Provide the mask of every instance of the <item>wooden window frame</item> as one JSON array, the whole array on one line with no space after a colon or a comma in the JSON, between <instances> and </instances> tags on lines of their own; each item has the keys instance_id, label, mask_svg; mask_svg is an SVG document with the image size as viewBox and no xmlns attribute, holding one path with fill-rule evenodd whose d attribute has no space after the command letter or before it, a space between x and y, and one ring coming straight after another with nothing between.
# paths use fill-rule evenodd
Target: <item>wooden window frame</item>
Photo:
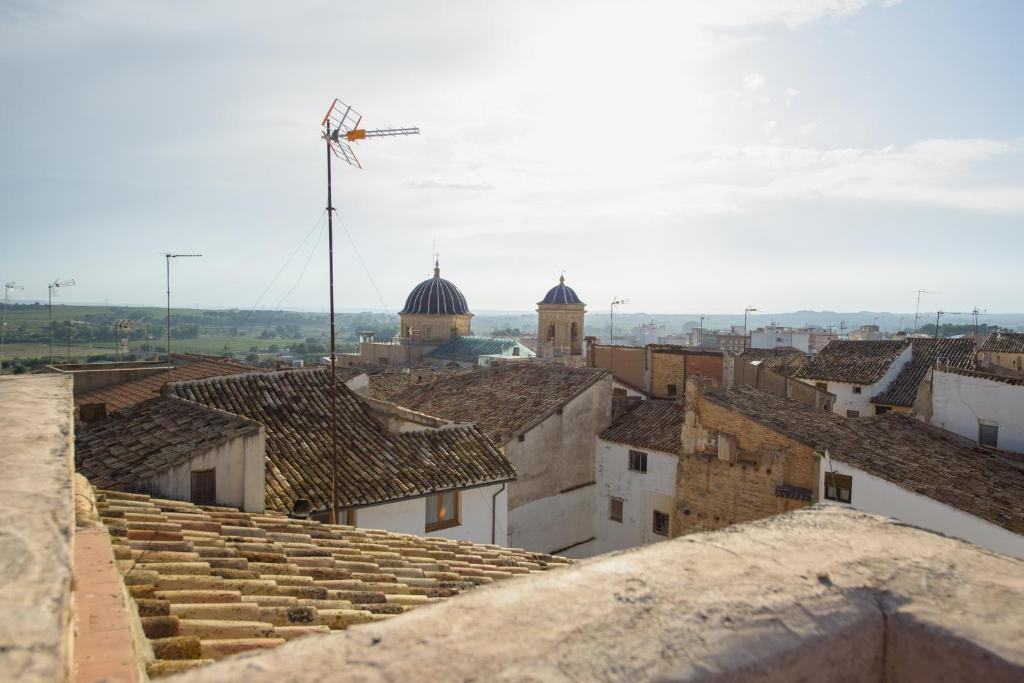
<instances>
[{"instance_id":1,"label":"wooden window frame","mask_svg":"<svg viewBox=\"0 0 1024 683\"><path fill-rule=\"evenodd\" d=\"M461 492L458 490L453 490L430 495L425 498L428 507L433 499L440 508L440 501L444 495L452 494L454 501L454 513L452 518L432 523L425 520L425 531L428 532L436 531L461 525Z\"/></svg>"},{"instance_id":2,"label":"wooden window frame","mask_svg":"<svg viewBox=\"0 0 1024 683\"><path fill-rule=\"evenodd\" d=\"M648 454L647 452L634 449L628 449L628 469L633 472L643 473L647 473L648 469ZM642 466L634 467L634 459Z\"/></svg>"},{"instance_id":3,"label":"wooden window frame","mask_svg":"<svg viewBox=\"0 0 1024 683\"><path fill-rule=\"evenodd\" d=\"M983 446L993 448L998 448L998 425L979 421L978 430L978 443ZM993 443L986 443L982 438L985 428L993 430Z\"/></svg>"},{"instance_id":4,"label":"wooden window frame","mask_svg":"<svg viewBox=\"0 0 1024 683\"><path fill-rule=\"evenodd\" d=\"M192 503L199 505L215 505L217 502L216 467L200 470L192 470L190 482L190 499ZM197 476L201 478L207 476L212 477L212 496L208 499L197 499L197 489L202 488L196 486L197 480Z\"/></svg>"},{"instance_id":5,"label":"wooden window frame","mask_svg":"<svg viewBox=\"0 0 1024 683\"><path fill-rule=\"evenodd\" d=\"M652 532L658 535L665 536L669 536L670 533L671 519L669 514L655 509L652 516ZM664 518L664 531L659 531L659 515Z\"/></svg>"},{"instance_id":6,"label":"wooden window frame","mask_svg":"<svg viewBox=\"0 0 1024 683\"><path fill-rule=\"evenodd\" d=\"M830 500L841 503L852 504L852 475L848 475L826 471L824 476L823 489L823 495L826 500ZM829 495L830 484L835 491L835 495ZM842 496L842 492L845 489L847 493L844 499Z\"/></svg>"},{"instance_id":7,"label":"wooden window frame","mask_svg":"<svg viewBox=\"0 0 1024 683\"><path fill-rule=\"evenodd\" d=\"M609 497L609 501L608 516L609 520L619 523L623 523L624 511L624 500L617 497ZM615 504L618 503L618 516L615 515Z\"/></svg>"}]
</instances>

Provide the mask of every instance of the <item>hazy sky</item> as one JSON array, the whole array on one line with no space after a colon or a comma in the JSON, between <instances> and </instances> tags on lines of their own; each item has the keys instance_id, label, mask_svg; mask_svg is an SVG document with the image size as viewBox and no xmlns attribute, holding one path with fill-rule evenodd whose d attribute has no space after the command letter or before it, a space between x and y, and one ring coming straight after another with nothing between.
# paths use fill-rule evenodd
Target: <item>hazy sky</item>
<instances>
[{"instance_id":1,"label":"hazy sky","mask_svg":"<svg viewBox=\"0 0 1024 683\"><path fill-rule=\"evenodd\" d=\"M159 304L164 293L164 251L202 251L204 258L174 265L175 304L251 308L281 270L259 306L326 308L325 177L320 120L334 96L362 111L366 126L419 125L421 137L364 141L356 148L365 170L335 165L335 204L380 291L380 298L337 223L338 306L400 309L410 288L431 273L431 243L436 239L444 275L460 286L473 310L530 310L561 272L593 310L605 310L613 296L628 297L631 311L724 313L752 304L763 310L912 310L917 288L938 291L921 309L1024 311L1024 3L1017 0L746 0L703 2L266 2L0 2L0 279L19 281L27 298L45 298L47 280L74 277L79 285L60 296L65 301Z\"/></svg>"}]
</instances>

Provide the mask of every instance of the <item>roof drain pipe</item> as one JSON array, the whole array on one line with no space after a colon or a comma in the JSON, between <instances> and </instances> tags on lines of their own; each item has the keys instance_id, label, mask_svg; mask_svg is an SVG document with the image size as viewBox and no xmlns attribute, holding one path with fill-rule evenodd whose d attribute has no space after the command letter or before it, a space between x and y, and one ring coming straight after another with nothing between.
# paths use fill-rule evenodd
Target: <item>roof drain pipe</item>
<instances>
[{"instance_id":1,"label":"roof drain pipe","mask_svg":"<svg viewBox=\"0 0 1024 683\"><path fill-rule=\"evenodd\" d=\"M492 545L496 544L496 498L507 488L507 482L503 482L501 488L496 491L492 496L492 526L491 543ZM507 544L507 537L506 542Z\"/></svg>"}]
</instances>

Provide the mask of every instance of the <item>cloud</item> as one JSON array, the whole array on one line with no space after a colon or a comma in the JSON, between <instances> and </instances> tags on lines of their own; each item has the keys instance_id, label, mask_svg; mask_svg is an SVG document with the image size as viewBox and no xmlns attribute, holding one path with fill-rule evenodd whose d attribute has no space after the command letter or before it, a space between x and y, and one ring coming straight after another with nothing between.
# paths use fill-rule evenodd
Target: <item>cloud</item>
<instances>
[{"instance_id":1,"label":"cloud","mask_svg":"<svg viewBox=\"0 0 1024 683\"><path fill-rule=\"evenodd\" d=\"M752 92L756 91L763 87L765 83L765 79L763 75L755 72L746 75L743 80L742 87L745 90Z\"/></svg>"},{"instance_id":2,"label":"cloud","mask_svg":"<svg viewBox=\"0 0 1024 683\"><path fill-rule=\"evenodd\" d=\"M405 187L412 189L425 190L486 191L494 189L494 186L481 180L467 180L432 178L426 178L424 179L412 179L408 180L404 183Z\"/></svg>"}]
</instances>

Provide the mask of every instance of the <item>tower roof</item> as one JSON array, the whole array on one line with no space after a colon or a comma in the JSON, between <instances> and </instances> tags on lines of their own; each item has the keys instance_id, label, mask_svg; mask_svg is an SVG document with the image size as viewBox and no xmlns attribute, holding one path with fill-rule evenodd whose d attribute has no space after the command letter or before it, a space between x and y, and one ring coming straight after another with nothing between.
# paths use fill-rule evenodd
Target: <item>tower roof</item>
<instances>
[{"instance_id":1,"label":"tower roof","mask_svg":"<svg viewBox=\"0 0 1024 683\"><path fill-rule=\"evenodd\" d=\"M539 304L573 304L582 305L583 303L573 289L565 285L564 275L559 278L559 284L550 290Z\"/></svg>"},{"instance_id":2,"label":"tower roof","mask_svg":"<svg viewBox=\"0 0 1024 683\"><path fill-rule=\"evenodd\" d=\"M435 267L433 277L422 282L413 289L407 298L405 305L399 313L406 314L459 315L470 315L466 300L460 290L451 282L440 277L439 263L435 261Z\"/></svg>"}]
</instances>

